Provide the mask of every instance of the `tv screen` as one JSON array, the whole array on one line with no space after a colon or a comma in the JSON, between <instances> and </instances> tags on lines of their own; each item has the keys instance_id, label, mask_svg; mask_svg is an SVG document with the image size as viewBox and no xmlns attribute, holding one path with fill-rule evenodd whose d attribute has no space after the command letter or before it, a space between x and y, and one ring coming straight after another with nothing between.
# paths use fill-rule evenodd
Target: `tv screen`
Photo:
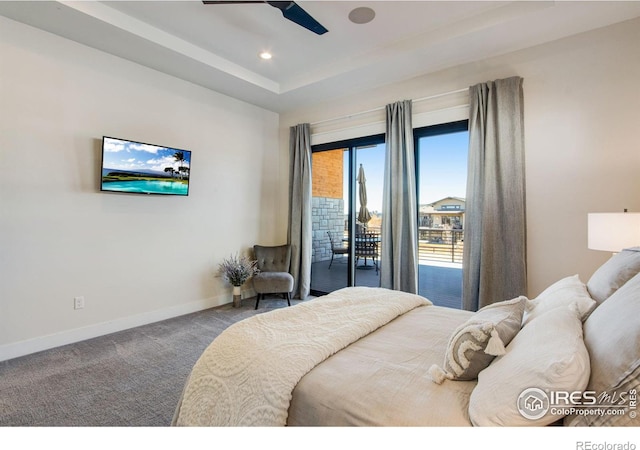
<instances>
[{"instance_id":1,"label":"tv screen","mask_svg":"<svg viewBox=\"0 0 640 450\"><path fill-rule=\"evenodd\" d=\"M189 192L189 181L191 162L191 151L172 148L104 136L102 144L102 166L101 191L141 194L151 194L187 196Z\"/></svg>"}]
</instances>

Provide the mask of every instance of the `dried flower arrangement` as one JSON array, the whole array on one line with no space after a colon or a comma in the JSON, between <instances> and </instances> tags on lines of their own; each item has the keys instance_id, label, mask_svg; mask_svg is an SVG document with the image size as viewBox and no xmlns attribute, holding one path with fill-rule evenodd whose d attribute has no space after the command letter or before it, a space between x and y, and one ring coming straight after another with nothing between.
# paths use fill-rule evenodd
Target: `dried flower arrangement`
<instances>
[{"instance_id":1,"label":"dried flower arrangement","mask_svg":"<svg viewBox=\"0 0 640 450\"><path fill-rule=\"evenodd\" d=\"M245 256L240 256L237 254L224 259L220 264L219 268L224 280L235 286L240 286L246 282L250 277L258 273L260 269L257 269L257 261L251 260Z\"/></svg>"}]
</instances>

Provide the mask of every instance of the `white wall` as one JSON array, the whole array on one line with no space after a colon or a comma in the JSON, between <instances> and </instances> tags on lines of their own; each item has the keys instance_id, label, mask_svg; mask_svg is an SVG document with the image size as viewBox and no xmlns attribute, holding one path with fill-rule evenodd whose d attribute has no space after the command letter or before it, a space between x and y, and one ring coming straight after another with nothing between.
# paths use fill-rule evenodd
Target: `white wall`
<instances>
[{"instance_id":1,"label":"white wall","mask_svg":"<svg viewBox=\"0 0 640 450\"><path fill-rule=\"evenodd\" d=\"M286 148L287 128L295 123L315 122L372 109L401 99L414 99L467 87L480 82L517 75L524 77L527 198L529 295L534 296L547 286L562 277L578 273L585 282L596 268L610 256L606 253L587 250L586 244L586 218L588 212L640 211L640 140L637 135L640 124L640 18L533 48L431 74L349 97L292 112L281 116L281 150ZM441 123L450 120L451 109L442 112ZM355 135L368 128L354 128Z\"/></svg>"},{"instance_id":2,"label":"white wall","mask_svg":"<svg viewBox=\"0 0 640 450\"><path fill-rule=\"evenodd\" d=\"M254 243L272 244L286 239L286 231L278 222L287 204L281 205L278 194L282 177L278 137L278 115L81 45L0 17L0 360L89 337L230 302L230 289L214 276L218 263L231 253L247 251ZM189 197L139 196L99 193L101 138L105 135L192 150L191 184ZM86 308L73 310L73 297L85 296Z\"/></svg>"}]
</instances>

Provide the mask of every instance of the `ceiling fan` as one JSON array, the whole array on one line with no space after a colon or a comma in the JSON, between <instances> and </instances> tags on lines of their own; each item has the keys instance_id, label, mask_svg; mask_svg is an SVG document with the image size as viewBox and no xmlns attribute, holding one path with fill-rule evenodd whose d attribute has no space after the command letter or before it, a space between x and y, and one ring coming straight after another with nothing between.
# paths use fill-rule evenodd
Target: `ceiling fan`
<instances>
[{"instance_id":1,"label":"ceiling fan","mask_svg":"<svg viewBox=\"0 0 640 450\"><path fill-rule=\"evenodd\" d=\"M325 34L328 30L318 22L301 7L293 1L225 1L203 0L203 4L231 4L254 3L265 3L280 10L285 18L319 35Z\"/></svg>"}]
</instances>

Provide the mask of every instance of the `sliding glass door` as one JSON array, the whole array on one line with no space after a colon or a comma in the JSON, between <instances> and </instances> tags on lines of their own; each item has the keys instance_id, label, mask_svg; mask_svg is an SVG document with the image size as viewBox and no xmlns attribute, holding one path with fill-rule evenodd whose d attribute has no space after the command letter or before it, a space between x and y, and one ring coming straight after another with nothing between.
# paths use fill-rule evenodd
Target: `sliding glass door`
<instances>
[{"instance_id":1,"label":"sliding glass door","mask_svg":"<svg viewBox=\"0 0 640 450\"><path fill-rule=\"evenodd\" d=\"M355 218L355 226L353 230L353 238L349 240L354 249L354 286L380 287L381 245L383 189L385 155L385 143L354 147L355 159L353 166L355 170L355 186L352 182L350 186L355 193L355 207L353 211Z\"/></svg>"},{"instance_id":2,"label":"sliding glass door","mask_svg":"<svg viewBox=\"0 0 640 450\"><path fill-rule=\"evenodd\" d=\"M348 149L339 148L312 152L312 249L311 294L320 295L345 287L349 286L349 252L347 239L349 235L349 218L348 214L350 202L348 185L346 191L344 180L348 175L349 162L344 160L349 154Z\"/></svg>"},{"instance_id":3,"label":"sliding glass door","mask_svg":"<svg viewBox=\"0 0 640 450\"><path fill-rule=\"evenodd\" d=\"M383 135L369 137L314 146L312 157L312 194L312 227L313 243L311 289L313 294L320 295L348 286L380 286L380 250L382 214L382 196L385 152Z\"/></svg>"},{"instance_id":4,"label":"sliding glass door","mask_svg":"<svg viewBox=\"0 0 640 450\"><path fill-rule=\"evenodd\" d=\"M457 308L461 308L462 292L462 256L464 244L464 226L468 147L468 121L452 123L423 128L415 131L418 188L419 264L419 294L428 298L438 305Z\"/></svg>"},{"instance_id":5,"label":"sliding glass door","mask_svg":"<svg viewBox=\"0 0 640 450\"><path fill-rule=\"evenodd\" d=\"M384 134L370 137L314 146L312 157L312 228L313 242L311 288L312 294L321 295L348 286L380 286L380 269L385 262L380 259L381 247L383 183L385 156ZM416 157L418 186L419 266L419 293L439 305L460 308L462 293L462 260L468 148L468 122L462 121L449 124L439 125L415 130Z\"/></svg>"}]
</instances>

